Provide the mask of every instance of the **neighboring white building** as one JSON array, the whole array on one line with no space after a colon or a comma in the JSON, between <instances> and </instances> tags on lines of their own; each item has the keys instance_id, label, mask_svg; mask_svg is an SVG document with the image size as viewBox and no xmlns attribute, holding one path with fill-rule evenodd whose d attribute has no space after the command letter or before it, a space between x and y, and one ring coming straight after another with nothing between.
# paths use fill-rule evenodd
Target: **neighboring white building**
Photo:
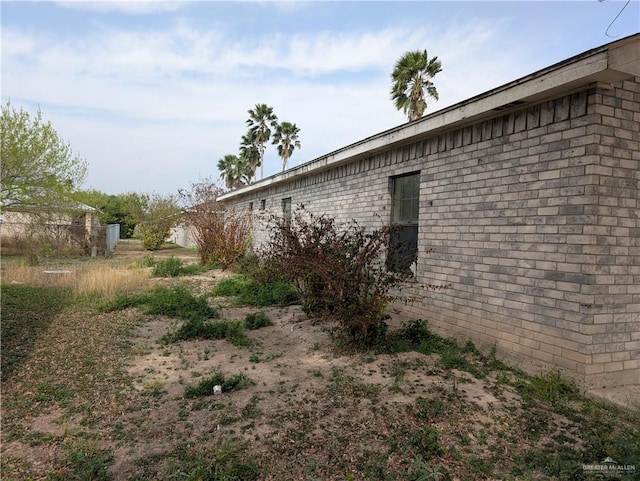
<instances>
[{"instance_id":1,"label":"neighboring white building","mask_svg":"<svg viewBox=\"0 0 640 481\"><path fill-rule=\"evenodd\" d=\"M97 245L99 223L96 209L80 202L71 202L48 210L38 207L23 206L19 207L3 207L0 233L3 243L9 241L33 235L39 235L46 236L49 240L58 245L65 243L73 243L81 247L85 252L90 253L92 247Z\"/></svg>"},{"instance_id":2,"label":"neighboring white building","mask_svg":"<svg viewBox=\"0 0 640 481\"><path fill-rule=\"evenodd\" d=\"M183 247L197 247L193 234L192 228L186 225L179 225L171 229L169 237L167 240L176 244Z\"/></svg>"}]
</instances>

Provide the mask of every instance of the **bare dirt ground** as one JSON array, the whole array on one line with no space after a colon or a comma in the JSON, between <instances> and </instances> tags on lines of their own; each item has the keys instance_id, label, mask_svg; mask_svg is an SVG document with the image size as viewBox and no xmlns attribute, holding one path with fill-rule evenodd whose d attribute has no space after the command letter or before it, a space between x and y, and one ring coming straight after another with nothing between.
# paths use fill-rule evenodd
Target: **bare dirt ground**
<instances>
[{"instance_id":1,"label":"bare dirt ground","mask_svg":"<svg viewBox=\"0 0 640 481\"><path fill-rule=\"evenodd\" d=\"M232 307L221 297L212 301L221 307L224 320L241 320L247 313L264 310L274 325L247 332L253 345L239 348L224 340L194 340L162 345L161 338L179 324L174 318L147 315L136 309L97 314L91 309L59 314L20 371L3 386L3 480L83 479L72 475L64 454L82 448L91 453L110 451L109 476L85 478L125 480L202 479L320 480L417 479L561 479L540 468L517 469L530 453L546 457L545 444L552 450L565 445L588 452L577 420L546 407L526 405L509 382L513 375L507 371L495 371L480 379L464 371L443 368L439 356L408 352L395 355L337 351L324 325L308 319L297 306L266 308ZM258 477L198 477L190 466L207 463L229 441L238 448L234 456L257 465ZM246 376L252 383L244 389L191 399L185 397L185 389L216 372ZM215 270L194 277L156 281L186 283L197 294L205 292L231 273ZM133 242L123 242L116 251L116 260L129 261L144 255ZM154 253L155 258L178 254L185 261L196 261L196 253L167 250ZM401 319L390 319L391 327L400 327Z\"/></svg>"},{"instance_id":2,"label":"bare dirt ground","mask_svg":"<svg viewBox=\"0 0 640 481\"><path fill-rule=\"evenodd\" d=\"M296 306L264 310L275 324L249 334L255 345L249 349L236 347L225 341L191 341L165 346L158 345L158 340L176 325L171 319L151 319L135 329L132 344L138 354L129 361L127 368L138 392L159 391L162 402L157 404L150 415L157 431L180 430L174 420L184 404L184 388L217 369L229 375L246 374L255 384L246 389L209 396L197 410L192 404L180 435L190 439L222 439L238 435L264 456L269 468L261 479L312 479L304 475L315 473L322 479L342 479L353 467L353 477L367 461L366 452L383 441L367 435L368 431L379 437L380 431L371 427L395 416L405 417L407 409L415 404L416 399L433 397L434 393L455 397L455 402L465 406L468 412L458 428L466 431L476 424L492 423L491 418L483 413L496 406L516 405L512 395L499 400L491 391L489 381L477 381L466 373L453 371L444 375L437 365L437 357L411 352L391 356L341 355L335 353L325 329L309 320ZM149 452L162 452L166 439L159 437L152 441L146 440L144 450L137 446L124 453L121 463L131 463L149 456ZM254 308L223 308L223 317L230 320L241 319ZM337 476L329 467L350 450L350 455ZM292 457L283 465L273 454L273 450ZM378 406L382 416L371 414ZM398 426L407 421L398 419ZM299 448L308 443L306 450Z\"/></svg>"}]
</instances>

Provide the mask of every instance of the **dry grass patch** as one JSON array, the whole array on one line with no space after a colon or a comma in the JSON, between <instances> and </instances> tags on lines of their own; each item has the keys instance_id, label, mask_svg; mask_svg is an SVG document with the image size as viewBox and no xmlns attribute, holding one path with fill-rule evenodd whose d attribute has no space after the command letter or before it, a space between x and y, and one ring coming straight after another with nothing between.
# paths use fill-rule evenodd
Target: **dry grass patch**
<instances>
[{"instance_id":1,"label":"dry grass patch","mask_svg":"<svg viewBox=\"0 0 640 481\"><path fill-rule=\"evenodd\" d=\"M119 268L100 262L82 264L78 263L71 266L31 266L14 263L6 263L2 268L2 284L8 284L23 285L31 287L40 287L63 288L69 290L77 296L96 295L104 297L112 297L120 293L142 290L149 285L149 273L147 269L141 268Z\"/></svg>"}]
</instances>

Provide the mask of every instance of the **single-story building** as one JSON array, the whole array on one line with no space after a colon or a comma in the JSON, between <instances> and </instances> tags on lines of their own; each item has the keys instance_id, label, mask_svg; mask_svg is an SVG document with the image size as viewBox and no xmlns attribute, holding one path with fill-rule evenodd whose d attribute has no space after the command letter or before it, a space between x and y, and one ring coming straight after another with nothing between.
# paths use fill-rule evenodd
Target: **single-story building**
<instances>
[{"instance_id":1,"label":"single-story building","mask_svg":"<svg viewBox=\"0 0 640 481\"><path fill-rule=\"evenodd\" d=\"M90 252L91 247L96 246L99 224L97 209L82 203L73 201L69 201L61 205L44 207L25 204L3 207L0 223L0 236L5 244L20 239L34 239L45 240L56 246L67 244L78 246L84 251Z\"/></svg>"},{"instance_id":2,"label":"single-story building","mask_svg":"<svg viewBox=\"0 0 640 481\"><path fill-rule=\"evenodd\" d=\"M412 247L409 258L416 279L402 290L416 301L403 307L413 317L425 319L435 331L478 343L535 370L557 366L587 387L640 384L640 34L586 52L414 121L375 135L274 176L222 195L218 200L235 209L252 209L256 216L253 239L260 244L266 234L259 212L286 213L299 204L309 211L377 229L384 223L398 224ZM450 288L434 292L418 287L427 284L446 285Z\"/></svg>"}]
</instances>

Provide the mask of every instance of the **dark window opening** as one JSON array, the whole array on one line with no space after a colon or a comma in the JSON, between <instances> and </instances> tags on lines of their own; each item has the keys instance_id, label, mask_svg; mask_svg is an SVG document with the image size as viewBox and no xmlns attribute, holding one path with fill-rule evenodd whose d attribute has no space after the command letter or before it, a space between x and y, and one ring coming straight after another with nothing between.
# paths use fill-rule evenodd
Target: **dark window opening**
<instances>
[{"instance_id":1,"label":"dark window opening","mask_svg":"<svg viewBox=\"0 0 640 481\"><path fill-rule=\"evenodd\" d=\"M253 211L253 204L254 206L253 202L250 202L249 205L249 211Z\"/></svg>"},{"instance_id":2,"label":"dark window opening","mask_svg":"<svg viewBox=\"0 0 640 481\"><path fill-rule=\"evenodd\" d=\"M419 172L391 178L391 186L392 203L391 222L392 230L390 238L389 252L387 260L388 269L395 272L400 272L408 274L415 273L414 266L417 260L418 215L419 209Z\"/></svg>"},{"instance_id":3,"label":"dark window opening","mask_svg":"<svg viewBox=\"0 0 640 481\"><path fill-rule=\"evenodd\" d=\"M288 221L290 221L291 217L291 208L292 210L291 197L282 199L282 210L284 218Z\"/></svg>"},{"instance_id":4,"label":"dark window opening","mask_svg":"<svg viewBox=\"0 0 640 481\"><path fill-rule=\"evenodd\" d=\"M260 202L260 210L265 210L266 208L266 200L264 199L263 198Z\"/></svg>"}]
</instances>

